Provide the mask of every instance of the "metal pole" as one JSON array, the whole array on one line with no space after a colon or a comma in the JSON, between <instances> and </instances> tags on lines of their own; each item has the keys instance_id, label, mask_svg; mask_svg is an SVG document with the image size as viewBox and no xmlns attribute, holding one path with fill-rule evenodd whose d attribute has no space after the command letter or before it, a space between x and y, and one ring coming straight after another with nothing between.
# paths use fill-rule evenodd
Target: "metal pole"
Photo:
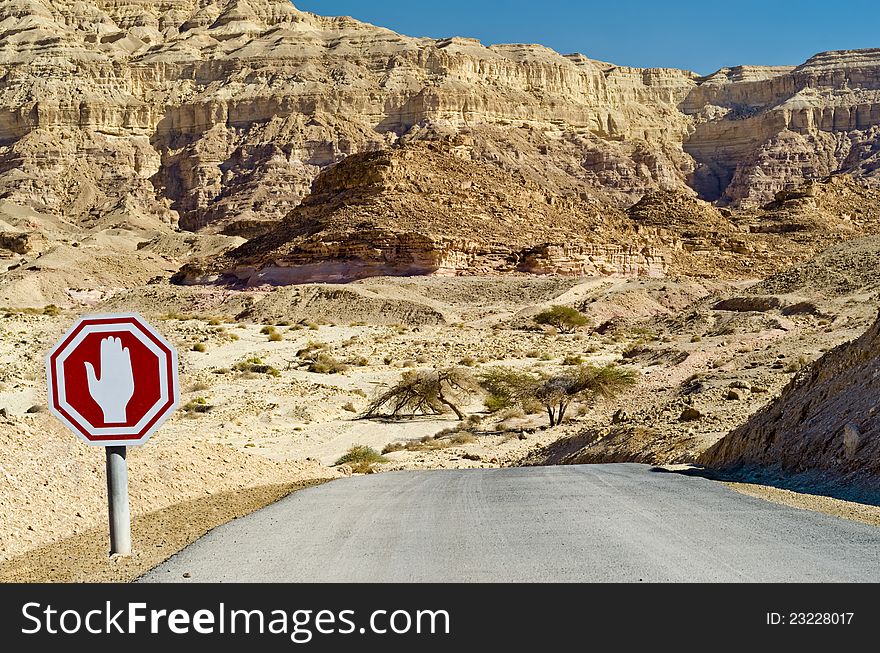
<instances>
[{"instance_id":1,"label":"metal pole","mask_svg":"<svg viewBox=\"0 0 880 653\"><path fill-rule=\"evenodd\" d=\"M128 491L128 471L126 459L127 448L123 446L106 447L106 470L107 478L111 555L131 555L131 536L130 515Z\"/></svg>"}]
</instances>

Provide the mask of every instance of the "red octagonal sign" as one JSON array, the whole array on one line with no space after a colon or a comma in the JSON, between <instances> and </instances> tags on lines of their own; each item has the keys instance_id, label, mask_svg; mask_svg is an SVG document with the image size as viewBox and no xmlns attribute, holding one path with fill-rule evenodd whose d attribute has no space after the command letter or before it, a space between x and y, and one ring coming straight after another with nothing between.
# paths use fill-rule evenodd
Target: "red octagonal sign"
<instances>
[{"instance_id":1,"label":"red octagonal sign","mask_svg":"<svg viewBox=\"0 0 880 653\"><path fill-rule=\"evenodd\" d=\"M89 316L80 319L64 336L46 357L49 403L50 411L84 441L94 446L131 446L144 444L148 439L171 414L179 402L177 351L142 318L135 314Z\"/></svg>"}]
</instances>

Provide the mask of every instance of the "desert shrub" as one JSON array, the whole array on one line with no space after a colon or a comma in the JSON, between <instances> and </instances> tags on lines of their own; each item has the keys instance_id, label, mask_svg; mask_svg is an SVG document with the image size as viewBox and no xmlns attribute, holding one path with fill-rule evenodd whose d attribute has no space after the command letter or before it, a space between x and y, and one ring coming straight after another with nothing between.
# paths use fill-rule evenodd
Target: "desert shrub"
<instances>
[{"instance_id":1,"label":"desert shrub","mask_svg":"<svg viewBox=\"0 0 880 653\"><path fill-rule=\"evenodd\" d=\"M500 420L521 419L526 417L526 412L519 406L515 407L508 408L498 414L497 416Z\"/></svg>"},{"instance_id":2,"label":"desert shrub","mask_svg":"<svg viewBox=\"0 0 880 653\"><path fill-rule=\"evenodd\" d=\"M263 327L262 328L260 332L263 335L271 335L271 334L276 332L276 328L274 326L268 325Z\"/></svg>"},{"instance_id":3,"label":"desert shrub","mask_svg":"<svg viewBox=\"0 0 880 653\"><path fill-rule=\"evenodd\" d=\"M579 355L569 355L564 358L562 365L567 366L574 366L581 365L584 361L583 357Z\"/></svg>"},{"instance_id":4,"label":"desert shrub","mask_svg":"<svg viewBox=\"0 0 880 653\"><path fill-rule=\"evenodd\" d=\"M342 409L349 412L356 413L357 409L352 402L348 402L342 406Z\"/></svg>"},{"instance_id":5,"label":"desert shrub","mask_svg":"<svg viewBox=\"0 0 880 653\"><path fill-rule=\"evenodd\" d=\"M53 304L49 304L43 308L42 313L47 316L57 316L61 314L61 309L57 306Z\"/></svg>"},{"instance_id":6,"label":"desert shrub","mask_svg":"<svg viewBox=\"0 0 880 653\"><path fill-rule=\"evenodd\" d=\"M210 389L210 385L208 383L199 380L194 382L189 389L190 392L202 392L206 391Z\"/></svg>"},{"instance_id":7,"label":"desert shrub","mask_svg":"<svg viewBox=\"0 0 880 653\"><path fill-rule=\"evenodd\" d=\"M330 345L316 341L310 341L306 346L298 351L296 355L300 358L310 358L313 354L330 349Z\"/></svg>"},{"instance_id":8,"label":"desert shrub","mask_svg":"<svg viewBox=\"0 0 880 653\"><path fill-rule=\"evenodd\" d=\"M477 359L472 356L467 356L459 362L459 365L466 367L474 367L477 363Z\"/></svg>"},{"instance_id":9,"label":"desert shrub","mask_svg":"<svg viewBox=\"0 0 880 653\"><path fill-rule=\"evenodd\" d=\"M477 438L472 434L468 432L464 431L458 433L450 439L450 444L458 446L475 443Z\"/></svg>"},{"instance_id":10,"label":"desert shrub","mask_svg":"<svg viewBox=\"0 0 880 653\"><path fill-rule=\"evenodd\" d=\"M204 397L199 397L190 401L183 406L183 411L188 414L201 414L209 412L215 408L211 405L209 405Z\"/></svg>"},{"instance_id":11,"label":"desert shrub","mask_svg":"<svg viewBox=\"0 0 880 653\"><path fill-rule=\"evenodd\" d=\"M333 375L345 373L348 369L348 365L326 353L320 353L311 360L307 367L308 371L313 373Z\"/></svg>"},{"instance_id":12,"label":"desert shrub","mask_svg":"<svg viewBox=\"0 0 880 653\"><path fill-rule=\"evenodd\" d=\"M281 333L280 333L276 331L271 333L270 332L268 340L271 342L275 342L282 341L283 337Z\"/></svg>"},{"instance_id":13,"label":"desert shrub","mask_svg":"<svg viewBox=\"0 0 880 653\"><path fill-rule=\"evenodd\" d=\"M628 329L629 337L641 340L647 342L652 342L659 339L658 333L649 327L641 326L633 326Z\"/></svg>"},{"instance_id":14,"label":"desert shrub","mask_svg":"<svg viewBox=\"0 0 880 653\"><path fill-rule=\"evenodd\" d=\"M339 466L345 464L354 466L360 464L366 464L371 465L375 463L380 463L387 462L388 459L371 447L357 444L351 447L348 452L338 459L334 464Z\"/></svg>"},{"instance_id":15,"label":"desert shrub","mask_svg":"<svg viewBox=\"0 0 880 653\"><path fill-rule=\"evenodd\" d=\"M211 318L208 322L209 327L210 326L220 326L222 323L220 319L216 318Z\"/></svg>"},{"instance_id":16,"label":"desert shrub","mask_svg":"<svg viewBox=\"0 0 880 653\"><path fill-rule=\"evenodd\" d=\"M281 376L280 371L273 367L264 363L259 357L253 357L236 363L233 369L236 371L244 373L261 374L266 374L275 377Z\"/></svg>"},{"instance_id":17,"label":"desert shrub","mask_svg":"<svg viewBox=\"0 0 880 653\"><path fill-rule=\"evenodd\" d=\"M203 343L197 343L192 346L192 351L200 353L205 353L207 350L206 345Z\"/></svg>"},{"instance_id":18,"label":"desert shrub","mask_svg":"<svg viewBox=\"0 0 880 653\"><path fill-rule=\"evenodd\" d=\"M535 323L541 325L548 325L554 327L559 333L575 333L579 328L591 325L591 320L585 315L576 309L567 306L555 305L548 309L541 312L533 318Z\"/></svg>"}]
</instances>

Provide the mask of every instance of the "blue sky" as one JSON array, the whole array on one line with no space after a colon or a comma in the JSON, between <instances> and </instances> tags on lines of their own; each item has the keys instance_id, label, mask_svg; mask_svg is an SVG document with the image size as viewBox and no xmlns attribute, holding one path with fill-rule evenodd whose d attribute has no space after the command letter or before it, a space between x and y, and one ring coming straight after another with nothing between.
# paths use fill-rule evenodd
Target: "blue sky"
<instances>
[{"instance_id":1,"label":"blue sky","mask_svg":"<svg viewBox=\"0 0 880 653\"><path fill-rule=\"evenodd\" d=\"M744 64L784 65L801 63L812 55L824 50L880 47L880 0L801 0L739 0L735 2L711 0L666 2L607 0L599 2L567 0L443 0L426 4L410 0L293 0L298 9L326 15L348 15L413 36L445 37L454 35L476 37L485 44L517 42L542 43L563 53L580 52L593 58L638 67L679 67L707 74L725 66Z\"/></svg>"}]
</instances>

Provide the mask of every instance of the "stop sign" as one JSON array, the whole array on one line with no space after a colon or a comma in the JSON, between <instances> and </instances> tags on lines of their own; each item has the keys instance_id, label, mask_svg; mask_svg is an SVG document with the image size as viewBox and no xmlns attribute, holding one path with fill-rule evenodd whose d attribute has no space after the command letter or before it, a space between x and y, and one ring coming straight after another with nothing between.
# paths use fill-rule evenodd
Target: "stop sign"
<instances>
[{"instance_id":1,"label":"stop sign","mask_svg":"<svg viewBox=\"0 0 880 653\"><path fill-rule=\"evenodd\" d=\"M142 318L135 314L89 316L82 318L72 327L46 357L49 410L81 439L93 446L131 446L144 444L173 411L179 402L179 393L176 350Z\"/></svg>"}]
</instances>

